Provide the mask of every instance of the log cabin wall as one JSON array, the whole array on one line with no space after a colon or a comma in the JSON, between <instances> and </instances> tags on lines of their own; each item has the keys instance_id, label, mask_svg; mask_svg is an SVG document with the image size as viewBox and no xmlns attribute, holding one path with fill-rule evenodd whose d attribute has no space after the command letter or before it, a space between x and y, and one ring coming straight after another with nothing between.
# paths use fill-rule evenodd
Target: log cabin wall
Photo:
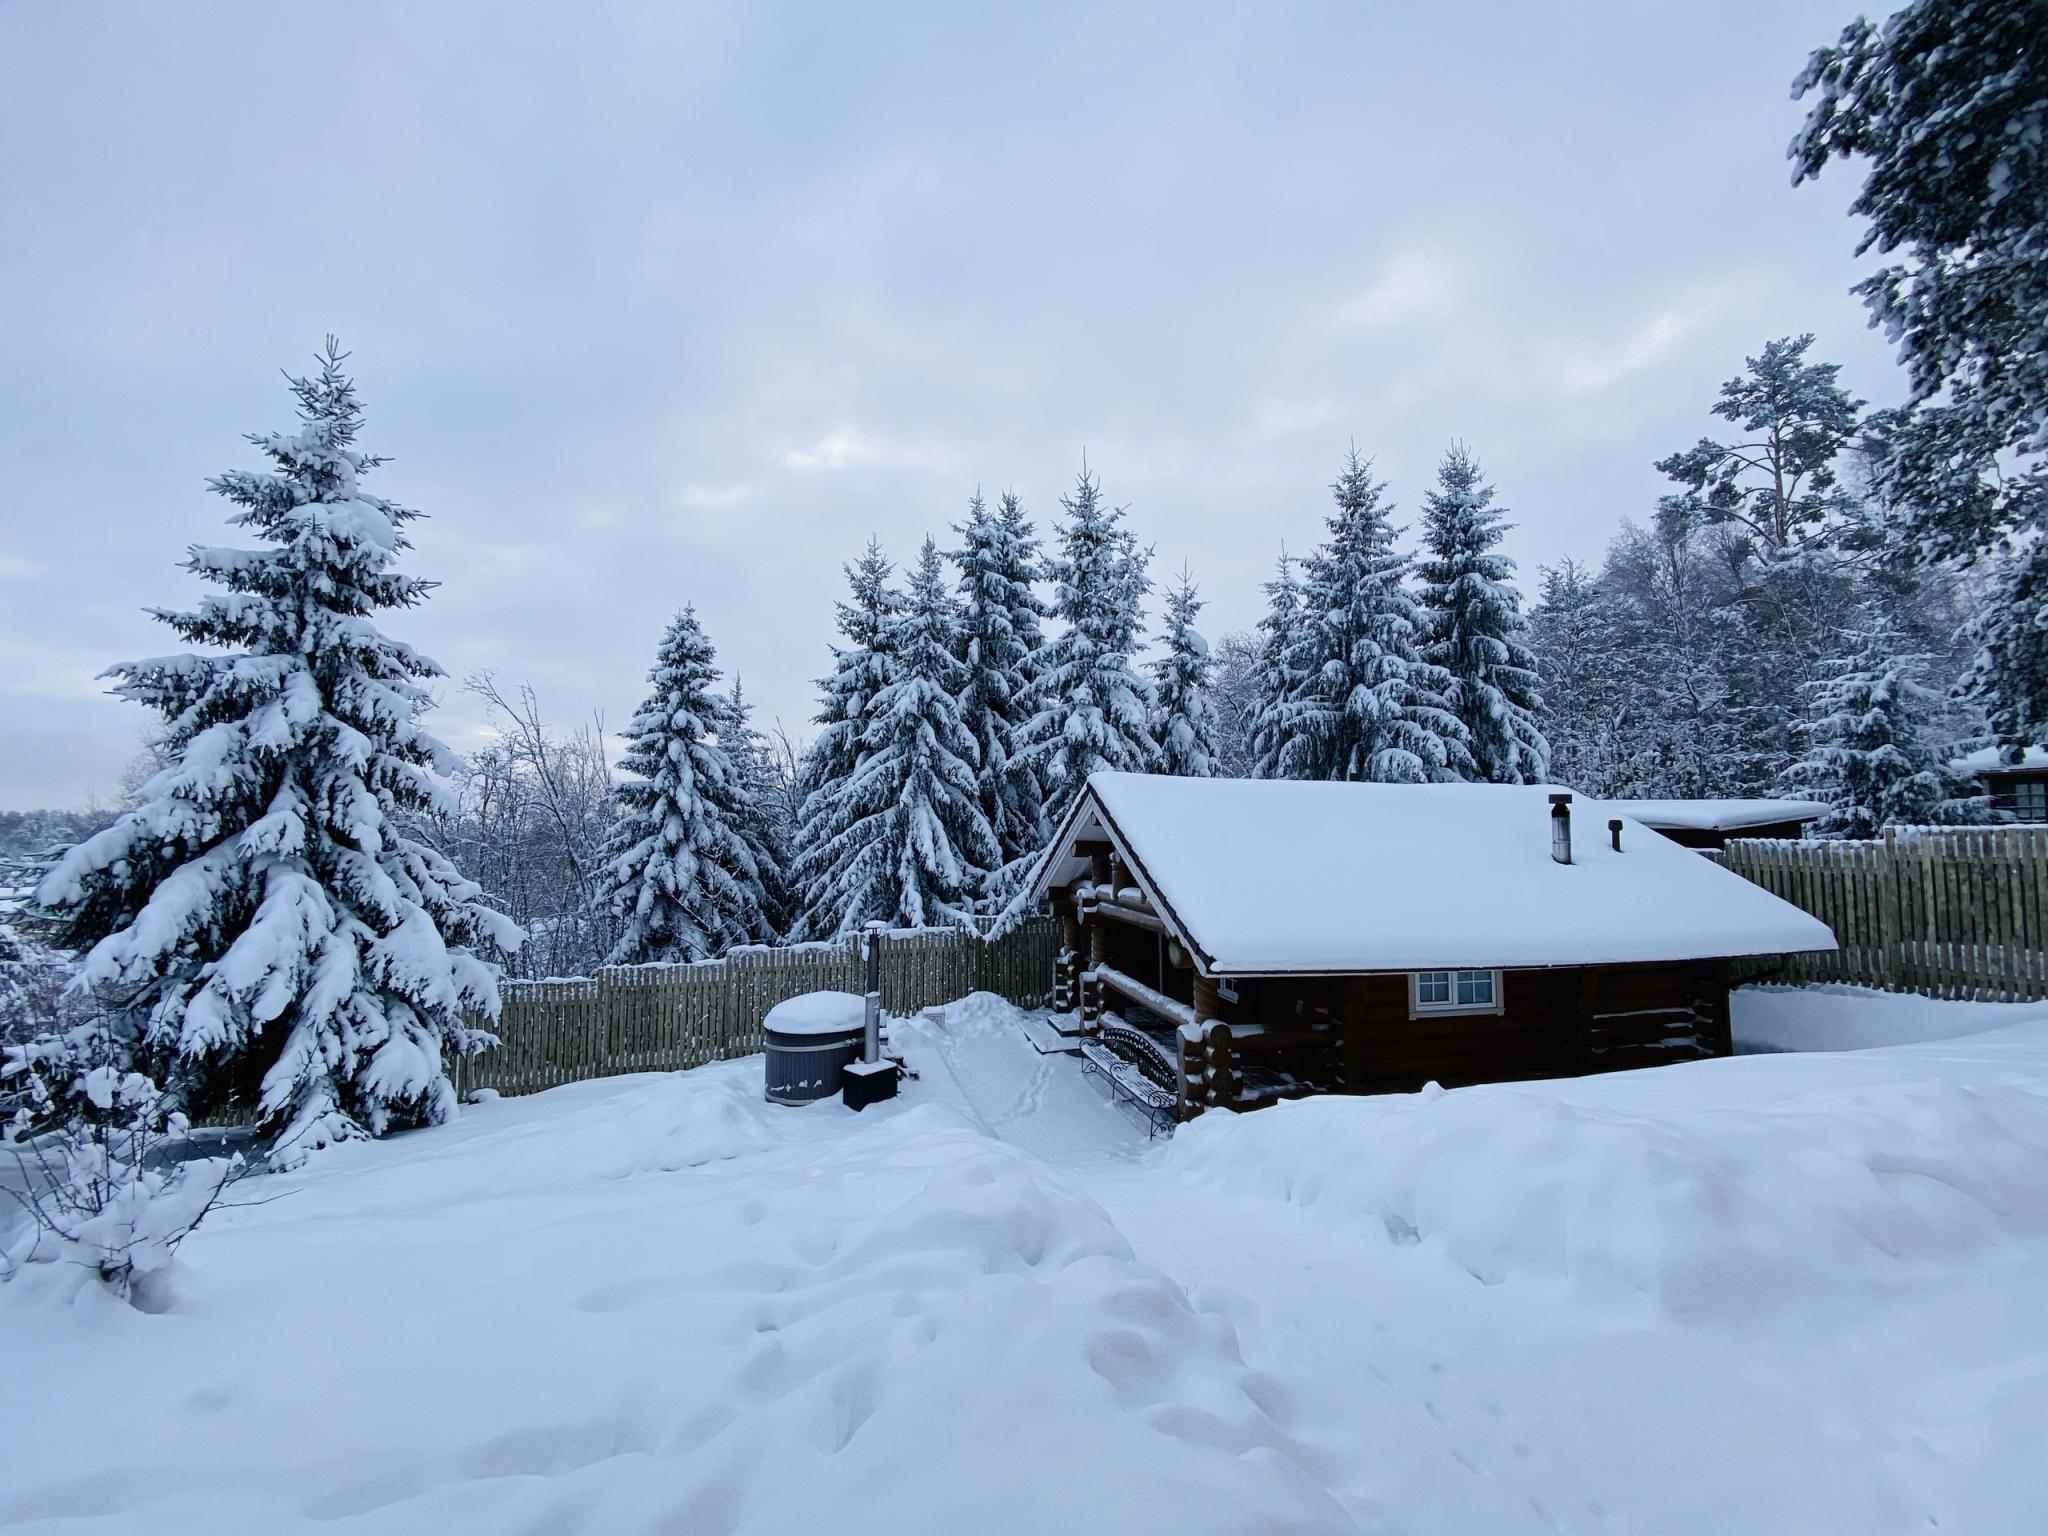
<instances>
[{"instance_id":1,"label":"log cabin wall","mask_svg":"<svg viewBox=\"0 0 2048 1536\"><path fill-rule=\"evenodd\" d=\"M1326 1030L1336 1091L1351 1093L1413 1092L1432 1081L1447 1086L1560 1077L1731 1054L1725 968L1719 961L1678 964L1505 971L1502 976L1500 1013L1410 1016L1410 978L1404 973L1357 976L1239 979L1218 1003L1218 1015L1228 1022L1262 1024L1273 1030ZM1305 1077L1328 1078L1320 1051L1298 1063Z\"/></svg>"}]
</instances>

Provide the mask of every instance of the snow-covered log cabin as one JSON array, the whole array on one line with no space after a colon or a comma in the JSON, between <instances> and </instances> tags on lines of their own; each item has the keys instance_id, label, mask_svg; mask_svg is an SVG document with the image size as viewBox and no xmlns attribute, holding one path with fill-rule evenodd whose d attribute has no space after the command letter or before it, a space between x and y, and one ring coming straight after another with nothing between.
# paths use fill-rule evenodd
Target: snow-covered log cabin
<instances>
[{"instance_id":1,"label":"snow-covered log cabin","mask_svg":"<svg viewBox=\"0 0 2048 1536\"><path fill-rule=\"evenodd\" d=\"M1168 1094L1182 1119L1213 1105L1247 1107L1318 1092L1370 1093L1593 1072L1729 1054L1728 962L1837 947L1831 930L1807 913L1603 805L1548 786L1418 785L1175 778L1103 772L1090 779L1034 872L1032 895L1063 922L1063 943L1054 978L1054 1007L1093 1059L1112 1052L1127 1078L1139 1073Z\"/></svg>"}]
</instances>

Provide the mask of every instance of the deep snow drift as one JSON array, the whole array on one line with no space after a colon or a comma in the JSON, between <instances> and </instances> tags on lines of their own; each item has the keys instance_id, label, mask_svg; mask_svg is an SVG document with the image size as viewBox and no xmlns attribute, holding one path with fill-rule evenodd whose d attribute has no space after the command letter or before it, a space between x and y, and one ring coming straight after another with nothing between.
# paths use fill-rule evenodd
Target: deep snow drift
<instances>
[{"instance_id":1,"label":"deep snow drift","mask_svg":"<svg viewBox=\"0 0 2048 1536\"><path fill-rule=\"evenodd\" d=\"M0 1528L73 1532L953 1532L2036 1531L2048 1523L2039 1431L2048 1421L2048 1009L1991 1032L1882 1051L1757 1056L1597 1078L1213 1115L1152 1147L1069 1058L1036 1055L1006 1005L982 998L895 1030L921 1077L866 1114L761 1103L759 1059L589 1084L468 1108L457 1125L325 1154L305 1170L244 1186L275 1201L219 1215L182 1250L173 1309L148 1317L109 1301L80 1276L44 1270L0 1289Z\"/></svg>"}]
</instances>

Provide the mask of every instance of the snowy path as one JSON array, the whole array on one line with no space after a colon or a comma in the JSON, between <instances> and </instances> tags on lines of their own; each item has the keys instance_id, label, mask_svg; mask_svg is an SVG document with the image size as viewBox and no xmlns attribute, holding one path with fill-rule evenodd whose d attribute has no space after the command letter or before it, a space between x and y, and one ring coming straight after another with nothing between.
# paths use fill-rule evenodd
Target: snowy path
<instances>
[{"instance_id":1,"label":"snowy path","mask_svg":"<svg viewBox=\"0 0 2048 1536\"><path fill-rule=\"evenodd\" d=\"M2048 1527L2048 1306L2048 1021L1862 1054L1757 1057L1566 1083L1372 1101L1329 1101L1201 1122L1157 1143L1069 1058L1036 1055L1003 1005L984 1000L896 1030L921 1078L868 1114L763 1105L757 1061L591 1083L476 1108L453 1127L336 1152L263 1186L281 1200L224 1215L186 1247L172 1310L147 1317L112 1304L76 1274L39 1272L0 1290L0 1530L99 1535L448 1533L955 1536L1172 1530L1178 1536L1369 1533L2037 1532Z\"/></svg>"},{"instance_id":2,"label":"snowy path","mask_svg":"<svg viewBox=\"0 0 2048 1536\"><path fill-rule=\"evenodd\" d=\"M1428 1510L1437 1529L1536 1532L2038 1529L2008 1506L2012 1476L2034 1458L2022 1436L2048 1427L2048 1311L1998 1273L1929 1298L1896 1302L1886 1327L1873 1334L1866 1319L1734 1317L1718 1329L1686 1332L1570 1306L1557 1287L1488 1286L1442 1255L1331 1222L1330 1214L1190 1183L1069 1062L1049 1086L1001 1034L969 1030L927 1037L923 1045L977 1107L1026 1074L1035 1116L984 1115L988 1130L1065 1166L1145 1260L1175 1278L1196 1307L1228 1318L1274 1420L1326 1459L1332 1491L1364 1529L1401 1525L1391 1512ZM1949 1081L2048 1089L2048 1055L2037 1023L2001 1032L1994 1027L2037 1010L1887 998L1922 1027L1945 1005L1959 1029L1993 1032L1897 1052L1805 1058L1798 1092L1940 1075ZM1757 1104L1756 1078L1785 1074L1784 1060L1714 1063L1704 1072L1629 1075L1629 1097L1638 1107ZM1900 1349L1925 1334L1944 1341L1940 1358L1900 1378ZM1541 1089L1564 1100L1612 1101L1613 1078ZM2034 1472L2026 1507L2048 1512L2048 1479Z\"/></svg>"}]
</instances>

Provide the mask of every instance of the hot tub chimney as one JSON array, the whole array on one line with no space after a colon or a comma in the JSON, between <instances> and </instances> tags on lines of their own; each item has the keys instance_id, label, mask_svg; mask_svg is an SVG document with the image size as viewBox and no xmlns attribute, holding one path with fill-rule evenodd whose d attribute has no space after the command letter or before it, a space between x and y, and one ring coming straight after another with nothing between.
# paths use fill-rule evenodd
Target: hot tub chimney
<instances>
[{"instance_id":1,"label":"hot tub chimney","mask_svg":"<svg viewBox=\"0 0 2048 1536\"><path fill-rule=\"evenodd\" d=\"M1608 821L1608 829L1610 833L1612 850L1616 852L1622 852L1622 838L1623 822L1617 818Z\"/></svg>"},{"instance_id":2,"label":"hot tub chimney","mask_svg":"<svg viewBox=\"0 0 2048 1536\"><path fill-rule=\"evenodd\" d=\"M1553 793L1548 796L1551 807L1551 853L1554 861L1568 865L1572 863L1570 816L1569 806L1573 796L1569 793Z\"/></svg>"}]
</instances>

